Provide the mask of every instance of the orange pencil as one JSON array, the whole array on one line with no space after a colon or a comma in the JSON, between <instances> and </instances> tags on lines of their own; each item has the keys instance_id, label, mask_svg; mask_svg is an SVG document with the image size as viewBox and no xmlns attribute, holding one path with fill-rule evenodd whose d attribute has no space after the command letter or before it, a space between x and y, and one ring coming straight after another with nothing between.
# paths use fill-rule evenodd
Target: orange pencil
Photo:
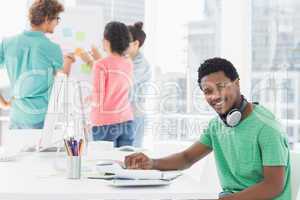
<instances>
[{"instance_id":1,"label":"orange pencil","mask_svg":"<svg viewBox=\"0 0 300 200\"><path fill-rule=\"evenodd\" d=\"M79 144L79 156L83 155L82 154L83 148L83 139L80 139Z\"/></svg>"}]
</instances>

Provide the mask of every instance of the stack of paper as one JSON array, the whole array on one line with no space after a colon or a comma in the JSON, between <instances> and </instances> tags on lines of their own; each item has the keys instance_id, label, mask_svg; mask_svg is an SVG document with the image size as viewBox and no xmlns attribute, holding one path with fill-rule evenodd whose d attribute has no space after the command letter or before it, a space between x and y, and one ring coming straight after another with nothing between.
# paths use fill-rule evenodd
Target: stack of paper
<instances>
[{"instance_id":1,"label":"stack of paper","mask_svg":"<svg viewBox=\"0 0 300 200\"><path fill-rule=\"evenodd\" d=\"M115 178L132 179L139 179L158 180L170 180L174 179L182 174L181 171L168 171L150 170L146 170L126 169L122 168L118 163L111 163L113 164L101 165L97 165L96 168L98 172L105 174L105 173L114 174Z\"/></svg>"},{"instance_id":2,"label":"stack of paper","mask_svg":"<svg viewBox=\"0 0 300 200\"><path fill-rule=\"evenodd\" d=\"M1 147L0 150L0 162L4 162L15 161L17 158L19 154L19 153L14 151L10 151Z\"/></svg>"}]
</instances>

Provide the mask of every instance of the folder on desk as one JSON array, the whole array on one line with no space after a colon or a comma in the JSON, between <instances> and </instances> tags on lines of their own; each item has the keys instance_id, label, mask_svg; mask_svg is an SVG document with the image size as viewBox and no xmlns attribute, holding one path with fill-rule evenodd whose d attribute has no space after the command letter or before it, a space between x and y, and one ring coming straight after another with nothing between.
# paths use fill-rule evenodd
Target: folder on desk
<instances>
[{"instance_id":1,"label":"folder on desk","mask_svg":"<svg viewBox=\"0 0 300 200\"><path fill-rule=\"evenodd\" d=\"M105 173L114 174L115 178L126 179L138 179L157 180L172 180L176 178L182 174L181 171L168 171L150 170L146 170L126 169L122 168L118 163L114 163L110 165L104 165L96 166L97 172L105 174Z\"/></svg>"}]
</instances>

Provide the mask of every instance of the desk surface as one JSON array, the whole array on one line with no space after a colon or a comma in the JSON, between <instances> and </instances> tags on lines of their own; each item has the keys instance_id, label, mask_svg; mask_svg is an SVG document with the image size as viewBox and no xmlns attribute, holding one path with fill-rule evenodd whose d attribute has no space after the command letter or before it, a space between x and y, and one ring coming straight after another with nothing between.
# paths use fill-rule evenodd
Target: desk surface
<instances>
[{"instance_id":1,"label":"desk surface","mask_svg":"<svg viewBox=\"0 0 300 200\"><path fill-rule=\"evenodd\" d=\"M117 188L109 185L105 180L93 179L88 179L84 177L79 180L71 180L66 178L63 169L65 165L64 160L65 155L53 153L33 153L29 155L25 155L15 162L0 162L0 199L13 200L54 200L66 200L70 199L74 200L117 199L217 199L217 190L210 188L203 183L199 183L186 174L176 179L170 185L158 187L151 187Z\"/></svg>"}]
</instances>

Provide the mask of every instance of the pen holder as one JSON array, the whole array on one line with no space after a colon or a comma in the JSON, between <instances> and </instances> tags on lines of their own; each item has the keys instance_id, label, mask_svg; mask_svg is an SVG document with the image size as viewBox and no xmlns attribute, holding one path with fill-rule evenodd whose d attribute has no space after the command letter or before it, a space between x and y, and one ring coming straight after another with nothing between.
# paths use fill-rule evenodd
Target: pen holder
<instances>
[{"instance_id":1,"label":"pen holder","mask_svg":"<svg viewBox=\"0 0 300 200\"><path fill-rule=\"evenodd\" d=\"M81 175L81 156L68 156L67 159L67 178L72 179L80 179Z\"/></svg>"}]
</instances>

